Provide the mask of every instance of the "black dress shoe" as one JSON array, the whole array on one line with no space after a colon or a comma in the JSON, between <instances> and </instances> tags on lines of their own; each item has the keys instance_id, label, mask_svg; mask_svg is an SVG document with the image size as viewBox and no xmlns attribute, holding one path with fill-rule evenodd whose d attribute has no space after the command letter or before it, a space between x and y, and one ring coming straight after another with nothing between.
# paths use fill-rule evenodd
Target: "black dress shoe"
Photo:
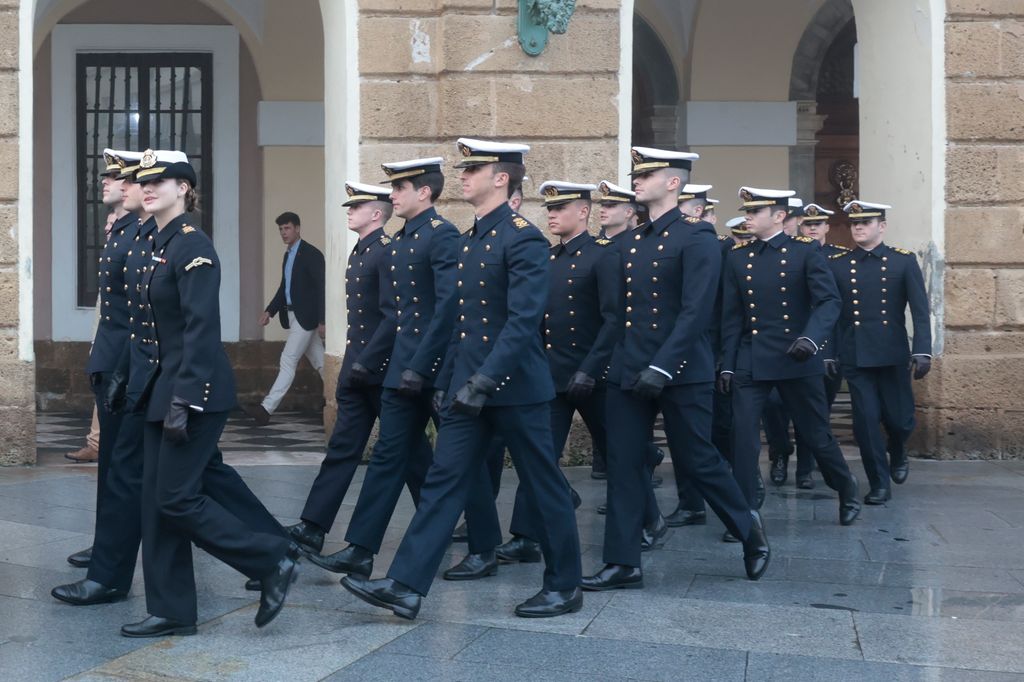
<instances>
[{"instance_id":1,"label":"black dress shoe","mask_svg":"<svg viewBox=\"0 0 1024 682\"><path fill-rule=\"evenodd\" d=\"M323 547L325 536L325 531L314 523L303 520L298 523L290 526L286 526L285 529L292 540L298 545L300 549L309 554L319 554Z\"/></svg>"},{"instance_id":2,"label":"black dress shoe","mask_svg":"<svg viewBox=\"0 0 1024 682\"><path fill-rule=\"evenodd\" d=\"M573 507L574 510L579 508L582 504L582 500L580 496L576 490L570 486L570 491Z\"/></svg>"},{"instance_id":3,"label":"black dress shoe","mask_svg":"<svg viewBox=\"0 0 1024 682\"><path fill-rule=\"evenodd\" d=\"M615 564L607 564L594 575L582 578L581 585L584 590L593 591L603 591L617 589L639 589L643 587L643 578L641 568Z\"/></svg>"},{"instance_id":4,"label":"black dress shoe","mask_svg":"<svg viewBox=\"0 0 1024 682\"><path fill-rule=\"evenodd\" d=\"M341 579L341 584L350 592L364 601L374 606L391 610L397 616L411 620L415 619L421 606L422 596L410 588L389 578L370 580L354 576L347 576Z\"/></svg>"},{"instance_id":5,"label":"black dress shoe","mask_svg":"<svg viewBox=\"0 0 1024 682\"><path fill-rule=\"evenodd\" d=\"M464 581L475 580L496 575L499 563L494 551L475 554L469 554L454 566L446 570L443 574L443 579L451 581Z\"/></svg>"},{"instance_id":6,"label":"black dress shoe","mask_svg":"<svg viewBox=\"0 0 1024 682\"><path fill-rule=\"evenodd\" d=\"M741 541L733 535L730 531L726 530L723 534L721 540L724 543L737 543Z\"/></svg>"},{"instance_id":7,"label":"black dress shoe","mask_svg":"<svg viewBox=\"0 0 1024 682\"><path fill-rule=\"evenodd\" d=\"M890 476L893 482L897 484L902 484L907 480L909 473L909 462L905 454L903 456L891 456L890 472Z\"/></svg>"},{"instance_id":8,"label":"black dress shoe","mask_svg":"<svg viewBox=\"0 0 1024 682\"><path fill-rule=\"evenodd\" d=\"M72 583L58 586L52 589L51 595L57 599L76 606L109 603L124 600L127 596L127 591L108 587L100 583L86 578Z\"/></svg>"},{"instance_id":9,"label":"black dress shoe","mask_svg":"<svg viewBox=\"0 0 1024 682\"><path fill-rule=\"evenodd\" d=\"M338 552L325 556L315 555L307 557L312 563L326 570L336 573L344 573L368 578L372 572L374 555L368 550L357 545L350 544L349 546Z\"/></svg>"},{"instance_id":10,"label":"black dress shoe","mask_svg":"<svg viewBox=\"0 0 1024 682\"><path fill-rule=\"evenodd\" d=\"M657 474L653 474L651 480L652 488L656 488L660 487L663 483L663 477Z\"/></svg>"},{"instance_id":11,"label":"black dress shoe","mask_svg":"<svg viewBox=\"0 0 1024 682\"><path fill-rule=\"evenodd\" d=\"M599 470L595 468L591 470L590 478L596 480L607 480L607 471L603 470Z\"/></svg>"},{"instance_id":12,"label":"black dress shoe","mask_svg":"<svg viewBox=\"0 0 1024 682\"><path fill-rule=\"evenodd\" d=\"M745 570L748 578L753 581L757 580L763 575L769 564L771 553L760 514L755 511L751 511L753 524L749 535L743 544Z\"/></svg>"},{"instance_id":13,"label":"black dress shoe","mask_svg":"<svg viewBox=\"0 0 1024 682\"><path fill-rule=\"evenodd\" d=\"M138 623L127 624L121 627L121 635L130 638L151 638L171 636L188 636L196 634L197 628L195 624L187 624L154 616L150 616Z\"/></svg>"},{"instance_id":14,"label":"black dress shoe","mask_svg":"<svg viewBox=\"0 0 1024 682\"><path fill-rule=\"evenodd\" d=\"M844 526L849 526L856 520L861 510L861 504L859 498L859 489L857 479L851 475L851 479L847 486L846 490L840 495L840 507L839 512L840 520L840 524Z\"/></svg>"},{"instance_id":15,"label":"black dress shoe","mask_svg":"<svg viewBox=\"0 0 1024 682\"><path fill-rule=\"evenodd\" d=\"M872 488L864 498L864 504L873 506L878 505L882 505L891 499L891 489L887 487L885 488Z\"/></svg>"},{"instance_id":16,"label":"black dress shoe","mask_svg":"<svg viewBox=\"0 0 1024 682\"><path fill-rule=\"evenodd\" d=\"M665 518L665 522L668 527L681 527L691 525L705 525L707 522L707 515L705 511L693 511L678 507L675 511Z\"/></svg>"},{"instance_id":17,"label":"black dress shoe","mask_svg":"<svg viewBox=\"0 0 1024 682\"><path fill-rule=\"evenodd\" d=\"M256 592L261 591L261 581L257 579L249 579L245 582L244 589L247 591L251 591Z\"/></svg>"},{"instance_id":18,"label":"black dress shoe","mask_svg":"<svg viewBox=\"0 0 1024 682\"><path fill-rule=\"evenodd\" d=\"M75 553L67 557L67 562L74 567L87 568L90 566L92 553L92 546L86 549Z\"/></svg>"},{"instance_id":19,"label":"black dress shoe","mask_svg":"<svg viewBox=\"0 0 1024 682\"><path fill-rule=\"evenodd\" d=\"M607 504L599 504L596 509L596 513L599 515L606 515L607 511Z\"/></svg>"},{"instance_id":20,"label":"black dress shoe","mask_svg":"<svg viewBox=\"0 0 1024 682\"><path fill-rule=\"evenodd\" d=\"M777 486L783 485L786 481L788 477L788 458L780 457L772 460L770 468L770 479L773 484Z\"/></svg>"},{"instance_id":21,"label":"black dress shoe","mask_svg":"<svg viewBox=\"0 0 1024 682\"><path fill-rule=\"evenodd\" d=\"M665 543L665 539L668 532L668 527L664 518L660 514L655 523L650 526L643 529L641 543L641 551L648 551L662 547Z\"/></svg>"},{"instance_id":22,"label":"black dress shoe","mask_svg":"<svg viewBox=\"0 0 1024 682\"><path fill-rule=\"evenodd\" d=\"M808 474L804 475L797 475L797 488L807 490L813 489L815 485L812 474Z\"/></svg>"},{"instance_id":23,"label":"black dress shoe","mask_svg":"<svg viewBox=\"0 0 1024 682\"><path fill-rule=\"evenodd\" d=\"M759 468L756 473L754 509L756 510L762 508L766 495L766 490L763 477Z\"/></svg>"},{"instance_id":24,"label":"black dress shoe","mask_svg":"<svg viewBox=\"0 0 1024 682\"><path fill-rule=\"evenodd\" d=\"M539 618L552 617L577 612L582 609L583 601L582 590L578 587L572 590L558 591L542 590L526 601L516 606L515 613L518 617L529 618Z\"/></svg>"},{"instance_id":25,"label":"black dress shoe","mask_svg":"<svg viewBox=\"0 0 1024 682\"><path fill-rule=\"evenodd\" d=\"M461 522L455 529L452 534L452 541L457 543L468 542L468 531L466 522Z\"/></svg>"},{"instance_id":26,"label":"black dress shoe","mask_svg":"<svg viewBox=\"0 0 1024 682\"><path fill-rule=\"evenodd\" d=\"M512 539L496 548L495 553L499 561L505 563L536 563L541 561L542 557L542 552L539 542L530 539L522 536L513 536Z\"/></svg>"},{"instance_id":27,"label":"black dress shoe","mask_svg":"<svg viewBox=\"0 0 1024 682\"><path fill-rule=\"evenodd\" d=\"M279 561L273 573L261 579L261 589L260 604L254 619L256 625L259 629L270 623L281 611L290 588L297 578L297 569L300 550L296 544L292 543L283 557Z\"/></svg>"}]
</instances>

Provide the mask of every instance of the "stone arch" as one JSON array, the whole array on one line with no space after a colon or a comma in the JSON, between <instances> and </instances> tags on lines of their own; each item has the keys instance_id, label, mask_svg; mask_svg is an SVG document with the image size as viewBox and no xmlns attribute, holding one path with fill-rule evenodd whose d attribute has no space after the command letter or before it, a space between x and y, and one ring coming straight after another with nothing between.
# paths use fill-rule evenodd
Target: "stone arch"
<instances>
[{"instance_id":1,"label":"stone arch","mask_svg":"<svg viewBox=\"0 0 1024 682\"><path fill-rule=\"evenodd\" d=\"M663 147L676 147L676 142L679 96L680 92L679 81L671 56L654 28L639 13L634 13L633 21L634 41L633 76L633 123L632 130L633 144L644 144Z\"/></svg>"},{"instance_id":2,"label":"stone arch","mask_svg":"<svg viewBox=\"0 0 1024 682\"><path fill-rule=\"evenodd\" d=\"M810 21L802 36L794 53L790 82L789 97L791 101L814 100L816 96L819 71L822 62L829 48L835 39L854 16L852 0L827 0Z\"/></svg>"}]
</instances>

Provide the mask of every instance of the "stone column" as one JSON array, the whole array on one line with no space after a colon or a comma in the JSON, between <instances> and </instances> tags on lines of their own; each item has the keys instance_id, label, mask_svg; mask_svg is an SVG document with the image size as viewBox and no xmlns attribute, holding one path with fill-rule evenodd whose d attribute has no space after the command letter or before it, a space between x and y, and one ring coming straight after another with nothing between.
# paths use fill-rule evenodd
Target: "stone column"
<instances>
[{"instance_id":1,"label":"stone column","mask_svg":"<svg viewBox=\"0 0 1024 682\"><path fill-rule=\"evenodd\" d=\"M35 463L35 369L31 343L32 325L20 322L31 322L30 298L23 289L31 280L31 239L22 239L19 246L20 230L30 230L30 225L19 223L18 209L19 189L19 148L21 144L30 144L31 137L23 143L20 139L19 112L19 2L0 2L0 108L0 231L0 465L22 465ZM26 65L30 74L32 65Z\"/></svg>"},{"instance_id":2,"label":"stone column","mask_svg":"<svg viewBox=\"0 0 1024 682\"><path fill-rule=\"evenodd\" d=\"M797 144L790 148L789 167L790 187L807 203L813 202L815 197L815 148L818 142L816 136L823 126L826 116L817 114L817 103L813 101L797 101Z\"/></svg>"}]
</instances>

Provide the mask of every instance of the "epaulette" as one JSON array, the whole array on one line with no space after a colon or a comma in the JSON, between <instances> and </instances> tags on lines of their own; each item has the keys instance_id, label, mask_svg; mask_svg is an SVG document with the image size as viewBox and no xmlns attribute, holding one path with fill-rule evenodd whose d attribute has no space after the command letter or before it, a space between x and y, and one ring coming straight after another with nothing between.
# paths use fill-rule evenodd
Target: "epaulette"
<instances>
[{"instance_id":1,"label":"epaulette","mask_svg":"<svg viewBox=\"0 0 1024 682\"><path fill-rule=\"evenodd\" d=\"M611 240L603 238L597 238L599 239L595 239L595 243L601 246L606 246L613 243Z\"/></svg>"},{"instance_id":2,"label":"epaulette","mask_svg":"<svg viewBox=\"0 0 1024 682\"><path fill-rule=\"evenodd\" d=\"M914 254L910 251L905 249L895 247L891 247L893 251L905 255L912 255Z\"/></svg>"},{"instance_id":3,"label":"epaulette","mask_svg":"<svg viewBox=\"0 0 1024 682\"><path fill-rule=\"evenodd\" d=\"M841 245L828 243L827 246L845 251L852 251L849 248Z\"/></svg>"},{"instance_id":4,"label":"epaulette","mask_svg":"<svg viewBox=\"0 0 1024 682\"><path fill-rule=\"evenodd\" d=\"M745 248L750 246L756 241L752 239L741 242L734 245L731 250L735 250Z\"/></svg>"},{"instance_id":5,"label":"epaulette","mask_svg":"<svg viewBox=\"0 0 1024 682\"><path fill-rule=\"evenodd\" d=\"M530 222L518 215L514 215L512 221L515 227L519 229L522 229L529 226Z\"/></svg>"},{"instance_id":6,"label":"epaulette","mask_svg":"<svg viewBox=\"0 0 1024 682\"><path fill-rule=\"evenodd\" d=\"M444 224L444 221L440 219L436 218L431 220L431 224L432 228L436 228Z\"/></svg>"},{"instance_id":7,"label":"epaulette","mask_svg":"<svg viewBox=\"0 0 1024 682\"><path fill-rule=\"evenodd\" d=\"M815 239L808 237L800 235L794 235L791 239L804 243L812 243L816 241Z\"/></svg>"},{"instance_id":8,"label":"epaulette","mask_svg":"<svg viewBox=\"0 0 1024 682\"><path fill-rule=\"evenodd\" d=\"M391 243L391 238L383 234L380 238L380 243L385 246Z\"/></svg>"},{"instance_id":9,"label":"epaulette","mask_svg":"<svg viewBox=\"0 0 1024 682\"><path fill-rule=\"evenodd\" d=\"M182 234L191 234L189 233L195 232L195 228L191 226L186 224L180 230Z\"/></svg>"},{"instance_id":10,"label":"epaulette","mask_svg":"<svg viewBox=\"0 0 1024 682\"><path fill-rule=\"evenodd\" d=\"M850 255L854 252L848 249L848 250L835 254L829 256L829 259L837 259L845 257Z\"/></svg>"},{"instance_id":11,"label":"epaulette","mask_svg":"<svg viewBox=\"0 0 1024 682\"><path fill-rule=\"evenodd\" d=\"M685 216L684 221L691 224L695 224L701 222L702 219L700 218L695 217L691 216Z\"/></svg>"},{"instance_id":12,"label":"epaulette","mask_svg":"<svg viewBox=\"0 0 1024 682\"><path fill-rule=\"evenodd\" d=\"M718 234L717 237L718 241L724 241L729 239L731 238L725 235Z\"/></svg>"}]
</instances>

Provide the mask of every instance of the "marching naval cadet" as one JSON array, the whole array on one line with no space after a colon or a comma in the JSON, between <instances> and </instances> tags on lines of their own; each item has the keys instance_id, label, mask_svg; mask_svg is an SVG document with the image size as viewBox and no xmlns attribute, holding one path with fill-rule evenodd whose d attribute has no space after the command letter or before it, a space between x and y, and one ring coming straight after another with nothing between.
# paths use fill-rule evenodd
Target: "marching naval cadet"
<instances>
[{"instance_id":1,"label":"marching naval cadet","mask_svg":"<svg viewBox=\"0 0 1024 682\"><path fill-rule=\"evenodd\" d=\"M482 475L488 445L496 434L502 437L511 455L528 502L536 508L541 520L539 540L546 565L542 590L515 608L517 617L552 617L582 609L579 539L569 489L553 449L549 404L556 392L541 340L540 328L548 294L548 241L539 229L513 211L506 202L525 174L524 156L529 146L462 138L458 140L463 197L475 208L475 225L460 239L457 288L458 312L442 377L452 377L447 383L434 458L421 494L421 501L384 580L369 580L349 574L341 583L358 598L408 619L415 618L447 549L449 539L473 484L486 488Z\"/></svg>"},{"instance_id":2,"label":"marching naval cadet","mask_svg":"<svg viewBox=\"0 0 1024 682\"><path fill-rule=\"evenodd\" d=\"M839 493L840 524L851 525L860 511L857 481L850 471L829 426L828 411L821 377L824 373L823 354L818 351L833 329L840 305L835 282L817 244L809 238L788 236L783 230L783 221L789 217L788 200L794 192L743 187L739 192L747 218L747 228L756 239L737 245L729 252L723 283L723 359L718 381L720 391L732 394L734 423L733 472L752 505L756 495L755 479L760 450L759 423L769 391L776 388L798 428L806 437L827 485Z\"/></svg>"},{"instance_id":3,"label":"marching naval cadet","mask_svg":"<svg viewBox=\"0 0 1024 682\"><path fill-rule=\"evenodd\" d=\"M599 208L599 238L617 242L621 236L636 228L638 224L638 213L639 207L636 203L635 193L630 190L620 187L608 181L603 181L597 186L600 193L598 200Z\"/></svg>"},{"instance_id":4,"label":"marching naval cadet","mask_svg":"<svg viewBox=\"0 0 1024 682\"><path fill-rule=\"evenodd\" d=\"M715 366L710 339L713 311L721 266L720 248L712 226L696 218L683 216L678 209L678 194L688 179L696 154L633 147L631 172L637 201L646 204L651 220L632 232L623 245L626 303L623 336L615 350L608 376L607 420L609 445L608 512L605 527L603 567L582 581L586 590L604 590L642 587L641 548L645 478L644 458L634 445L649 440L657 412L662 412L670 450L704 498L731 532L744 541L744 564L748 579L759 579L768 565L770 551L759 514L751 510L726 463L710 441Z\"/></svg>"},{"instance_id":5,"label":"marching naval cadet","mask_svg":"<svg viewBox=\"0 0 1024 682\"><path fill-rule=\"evenodd\" d=\"M130 175L141 157L140 153L105 149L104 154L105 169L102 174L104 205L112 208L117 217L99 259L100 319L87 368L95 394L102 436L99 451L97 502L93 546L86 551L88 572L86 578L53 588L52 596L71 605L90 605L120 600L126 597L132 582L140 538L139 517L142 460L141 453L141 421L112 408L106 397L112 386L122 383L121 356L130 334L129 264L140 233L142 205L137 196L129 196ZM82 559L74 555L67 560L74 565L82 565Z\"/></svg>"},{"instance_id":6,"label":"marching naval cadet","mask_svg":"<svg viewBox=\"0 0 1024 682\"><path fill-rule=\"evenodd\" d=\"M86 368L96 404L101 436L98 452L96 509L98 521L107 498L107 478L113 447L120 426L121 416L106 409L103 398L128 336L128 313L123 285L123 267L131 241L125 237L126 231L138 226L138 217L124 208L123 182L119 177L126 163L122 156L125 152L109 149L104 150L99 173L103 205L116 216L110 234L98 258L97 284L99 292L99 319ZM93 548L89 547L66 557L69 564L79 567L89 567Z\"/></svg>"},{"instance_id":7,"label":"marching naval cadet","mask_svg":"<svg viewBox=\"0 0 1024 682\"><path fill-rule=\"evenodd\" d=\"M892 206L855 200L842 207L851 221L851 233L857 249L831 255L829 264L838 284L843 304L838 326L836 351L850 390L855 434L871 489L863 501L870 505L883 504L891 498L890 479L899 485L906 481L909 467L905 447L914 426L914 402L911 379L919 380L927 374L931 365L931 340L928 299L921 270L912 251L886 245L882 240L887 227L886 213ZM913 326L913 341L908 340L904 314L909 305ZM884 424L889 437L886 445L879 424ZM891 460L886 458L887 444Z\"/></svg>"},{"instance_id":8,"label":"marching naval cadet","mask_svg":"<svg viewBox=\"0 0 1024 682\"><path fill-rule=\"evenodd\" d=\"M319 472L311 487L298 523L287 528L292 539L311 556L320 554L326 534L333 525L381 411L382 384L394 343L396 323L396 305L391 285L391 262L392 240L385 234L384 227L392 215L391 188L350 181L345 183L348 228L358 239L349 255L345 276L347 318L346 349L338 376L335 394L337 409L335 422ZM404 480L414 498L418 497L423 474L410 470ZM429 443L421 436L418 457L429 459Z\"/></svg>"},{"instance_id":9,"label":"marching naval cadet","mask_svg":"<svg viewBox=\"0 0 1024 682\"><path fill-rule=\"evenodd\" d=\"M746 228L746 216L738 216L727 221L726 226L730 231L731 236L735 244L741 243L753 239L753 235Z\"/></svg>"},{"instance_id":10,"label":"marching naval cadet","mask_svg":"<svg viewBox=\"0 0 1024 682\"><path fill-rule=\"evenodd\" d=\"M135 180L143 185L144 205L158 225L143 289L149 312L148 340L154 349L140 402L145 408L143 492L143 552L148 618L122 627L121 634L127 637L155 637L196 634L196 593L191 554L192 543L260 583L261 597L254 623L262 628L279 614L295 575L299 548L281 535L256 531L217 501L219 481L203 475L209 467L221 464L217 444L231 409L237 404L233 374L221 341L219 305L220 263L209 237L188 224L185 213L196 209L196 174L190 163L161 161L151 152L143 154ZM249 504L260 505L253 495Z\"/></svg>"},{"instance_id":11,"label":"marching naval cadet","mask_svg":"<svg viewBox=\"0 0 1024 682\"><path fill-rule=\"evenodd\" d=\"M716 208L720 201L712 198L705 198L705 204L701 218L713 226L717 227L717 215Z\"/></svg>"},{"instance_id":12,"label":"marching naval cadet","mask_svg":"<svg viewBox=\"0 0 1024 682\"><path fill-rule=\"evenodd\" d=\"M383 380L380 435L372 451L370 461L346 535L347 548L313 562L329 570L368 578L401 492L402 482L408 470L423 470L416 478L425 477L430 458L416 457L416 448L433 413L433 399L458 310L456 290L459 234L457 228L438 214L434 207L444 188L441 157L382 164L383 171L392 188L390 196L397 214L407 221L391 241L391 290L397 310L397 331L389 365ZM473 500L466 510L470 554L459 571L488 573L498 567L494 549L501 541L500 524L488 485L486 495ZM478 472L482 480L487 470L481 468Z\"/></svg>"},{"instance_id":13,"label":"marching naval cadet","mask_svg":"<svg viewBox=\"0 0 1024 682\"><path fill-rule=\"evenodd\" d=\"M605 415L605 378L612 351L620 333L620 317L625 306L622 286L621 261L618 250L611 240L592 237L587 230L595 185L555 181L546 181L539 188L548 217L548 230L560 241L550 248L549 294L542 326L547 356L555 386L555 396L550 405L555 457L559 457L564 449L575 413L579 412L591 436L595 452L606 452ZM503 561L539 561L541 557L537 514L527 503L524 489L517 489L510 530L513 538L496 549L497 557ZM662 535L664 526L659 515L653 524Z\"/></svg>"}]
</instances>

